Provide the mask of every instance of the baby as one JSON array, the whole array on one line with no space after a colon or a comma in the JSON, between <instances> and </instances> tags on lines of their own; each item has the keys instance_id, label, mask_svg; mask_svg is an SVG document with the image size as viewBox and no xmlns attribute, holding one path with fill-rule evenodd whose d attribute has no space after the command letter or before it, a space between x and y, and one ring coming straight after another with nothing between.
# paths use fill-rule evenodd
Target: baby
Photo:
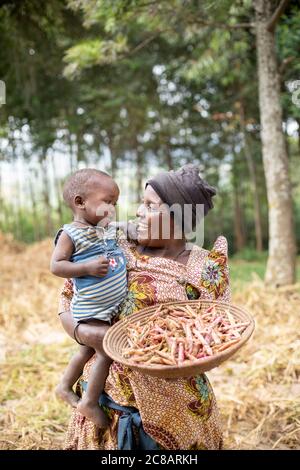
<instances>
[{"instance_id":1,"label":"baby","mask_svg":"<svg viewBox=\"0 0 300 470\"><path fill-rule=\"evenodd\" d=\"M74 288L74 294L71 305L71 309L74 320L74 336L77 342L81 345L79 351L71 360L56 390L57 394L66 401L77 408L82 414L100 428L105 428L108 424L107 417L98 404L99 397L103 390L111 361L102 348L102 340L127 293L126 261L122 251L117 244L114 225L110 224L115 214L115 208L119 195L119 188L112 178L104 172L94 169L85 169L75 172L65 183L63 194L64 199L73 212L73 222L62 227L56 238L56 244L51 261L51 270L53 274L65 278L73 278ZM95 352L96 358L90 375L86 393L80 401L77 395L73 391L73 386L79 378L86 363ZM90 340L82 344L78 338L77 330L80 323L86 323L86 328L90 328L90 333L86 335Z\"/></svg>"}]
</instances>

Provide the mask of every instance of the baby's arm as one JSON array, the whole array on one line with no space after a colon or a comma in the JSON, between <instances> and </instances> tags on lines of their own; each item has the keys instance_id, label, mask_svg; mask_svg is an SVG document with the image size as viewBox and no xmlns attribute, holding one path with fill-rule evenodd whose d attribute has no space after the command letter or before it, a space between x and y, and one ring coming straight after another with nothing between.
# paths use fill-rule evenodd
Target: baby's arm
<instances>
[{"instance_id":1,"label":"baby's arm","mask_svg":"<svg viewBox=\"0 0 300 470\"><path fill-rule=\"evenodd\" d=\"M85 275L85 263L74 263L70 261L72 255L74 250L74 246L72 241L66 232L62 231L62 232L58 239L54 250L52 255L50 267L51 272L57 276L65 278L79 277Z\"/></svg>"},{"instance_id":2,"label":"baby's arm","mask_svg":"<svg viewBox=\"0 0 300 470\"><path fill-rule=\"evenodd\" d=\"M102 256L90 261L81 263L74 263L70 261L70 259L74 250L74 246L72 241L68 235L63 231L59 237L51 259L50 269L52 273L59 277L68 278L72 278L90 275L99 277L107 275L109 260Z\"/></svg>"}]
</instances>

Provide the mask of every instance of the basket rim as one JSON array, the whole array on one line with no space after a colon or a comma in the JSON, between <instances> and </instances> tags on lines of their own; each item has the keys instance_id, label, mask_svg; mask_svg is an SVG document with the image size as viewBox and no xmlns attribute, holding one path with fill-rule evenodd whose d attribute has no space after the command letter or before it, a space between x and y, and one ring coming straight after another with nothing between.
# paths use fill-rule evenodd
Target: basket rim
<instances>
[{"instance_id":1,"label":"basket rim","mask_svg":"<svg viewBox=\"0 0 300 470\"><path fill-rule=\"evenodd\" d=\"M105 353L115 361L121 363L130 368L146 374L155 375L163 377L167 377L169 373L174 374L186 371L185 375L192 375L192 371L202 367L207 367L206 371L216 367L233 355L249 340L253 333L255 328L255 321L248 311L243 307L230 303L222 301L203 299L196 299L198 300L184 301L162 302L139 310L116 322L106 333L103 342L103 346ZM229 347L225 350L208 357L202 358L195 361L186 361L182 366L176 365L140 364L133 363L129 358L125 358L122 354L115 351L110 344L111 337L119 330L125 327L131 323L135 323L149 313L149 316L162 305L166 307L168 306L185 305L183 304L194 305L207 305L207 307L214 305L231 310L231 313L238 312L247 317L248 325L242 334L239 342ZM208 367L217 362L219 364Z\"/></svg>"}]
</instances>

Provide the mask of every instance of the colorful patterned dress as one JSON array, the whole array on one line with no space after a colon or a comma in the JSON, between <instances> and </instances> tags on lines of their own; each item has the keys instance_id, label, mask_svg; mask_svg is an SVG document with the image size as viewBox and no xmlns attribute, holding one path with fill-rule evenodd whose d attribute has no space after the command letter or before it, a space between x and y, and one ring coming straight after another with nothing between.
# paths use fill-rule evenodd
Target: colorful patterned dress
<instances>
[{"instance_id":1,"label":"colorful patterned dress","mask_svg":"<svg viewBox=\"0 0 300 470\"><path fill-rule=\"evenodd\" d=\"M216 400L211 386L205 374L194 377L178 379L165 379L148 376L129 369L118 363L112 363L105 387L105 391L118 405L136 407L139 411L144 430L158 445L162 449L175 450L218 449L222 448L222 436ZM122 305L120 317L124 317L144 307L163 302L176 301L199 298L211 300L217 299L230 302L230 291L227 246L226 238L219 236L210 252L194 245L186 265L165 258L142 256L137 252L136 247L124 239L119 242L124 251L127 261L129 294ZM70 421L65 448L69 450L95 449L117 450L118 421L122 412L115 410L107 410L112 423L106 431L100 431L75 409ZM60 311L67 310L72 296L72 284L67 280L61 295ZM83 379L88 382L89 371L93 361L93 357L85 367Z\"/></svg>"}]
</instances>

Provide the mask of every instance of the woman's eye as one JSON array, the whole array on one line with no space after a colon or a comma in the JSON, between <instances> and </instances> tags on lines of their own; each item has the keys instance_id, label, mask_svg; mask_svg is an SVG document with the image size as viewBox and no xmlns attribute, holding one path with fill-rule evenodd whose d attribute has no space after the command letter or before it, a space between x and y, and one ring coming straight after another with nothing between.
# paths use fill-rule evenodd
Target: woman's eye
<instances>
[{"instance_id":1,"label":"woman's eye","mask_svg":"<svg viewBox=\"0 0 300 470\"><path fill-rule=\"evenodd\" d=\"M158 205L154 203L149 202L145 202L143 199L141 202L141 205L147 209L149 211L154 211L157 207Z\"/></svg>"}]
</instances>

